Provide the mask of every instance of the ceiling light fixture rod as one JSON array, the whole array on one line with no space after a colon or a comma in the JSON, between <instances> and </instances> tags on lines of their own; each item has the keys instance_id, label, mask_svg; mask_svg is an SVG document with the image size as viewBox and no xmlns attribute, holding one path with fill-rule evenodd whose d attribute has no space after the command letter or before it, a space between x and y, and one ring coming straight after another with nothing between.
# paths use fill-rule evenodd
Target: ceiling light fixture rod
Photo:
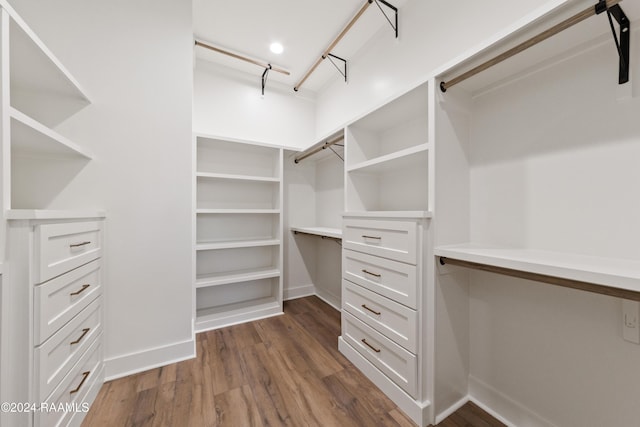
<instances>
[{"instance_id":1,"label":"ceiling light fixture rod","mask_svg":"<svg viewBox=\"0 0 640 427\"><path fill-rule=\"evenodd\" d=\"M218 47L196 40L195 41L195 45L232 57L255 65L259 66L264 69L269 69L286 75L290 75L290 72L285 69L273 66L263 61L258 60L234 53Z\"/></svg>"},{"instance_id":2,"label":"ceiling light fixture rod","mask_svg":"<svg viewBox=\"0 0 640 427\"><path fill-rule=\"evenodd\" d=\"M315 70L318 66L329 54L337 44L346 34L374 0L367 0L365 3L339 34L322 54L320 58L318 58L311 68L307 71L303 77L294 87L294 91L298 91L301 86L307 79Z\"/></svg>"}]
</instances>

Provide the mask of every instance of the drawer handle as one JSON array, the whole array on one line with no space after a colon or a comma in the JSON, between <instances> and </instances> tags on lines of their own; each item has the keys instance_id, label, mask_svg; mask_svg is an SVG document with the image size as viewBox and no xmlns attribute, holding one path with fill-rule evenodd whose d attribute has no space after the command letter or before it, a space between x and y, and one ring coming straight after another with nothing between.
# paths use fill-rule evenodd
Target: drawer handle
<instances>
[{"instance_id":1,"label":"drawer handle","mask_svg":"<svg viewBox=\"0 0 640 427\"><path fill-rule=\"evenodd\" d=\"M74 248L83 246L87 245L91 243L91 241L85 241L83 242L74 244L70 244L69 246L70 248Z\"/></svg>"},{"instance_id":2,"label":"drawer handle","mask_svg":"<svg viewBox=\"0 0 640 427\"><path fill-rule=\"evenodd\" d=\"M88 284L84 284L81 288L81 289L75 292L70 293L70 296L75 296L80 294L92 285Z\"/></svg>"},{"instance_id":3,"label":"drawer handle","mask_svg":"<svg viewBox=\"0 0 640 427\"><path fill-rule=\"evenodd\" d=\"M86 335L90 330L90 328L85 328L81 330L83 331L81 335L77 340L70 342L70 345L74 345L79 343Z\"/></svg>"},{"instance_id":4,"label":"drawer handle","mask_svg":"<svg viewBox=\"0 0 640 427\"><path fill-rule=\"evenodd\" d=\"M83 378L77 388L71 391L70 390L70 394L74 394L78 392L81 388L90 374L92 372L90 371L82 372Z\"/></svg>"},{"instance_id":5,"label":"drawer handle","mask_svg":"<svg viewBox=\"0 0 640 427\"><path fill-rule=\"evenodd\" d=\"M370 308L365 304L362 304L362 308L366 309L367 310L376 315L381 315L381 312L378 312Z\"/></svg>"},{"instance_id":6,"label":"drawer handle","mask_svg":"<svg viewBox=\"0 0 640 427\"><path fill-rule=\"evenodd\" d=\"M365 269L362 269L362 272L369 275L379 278L381 277L381 274L373 273Z\"/></svg>"},{"instance_id":7,"label":"drawer handle","mask_svg":"<svg viewBox=\"0 0 640 427\"><path fill-rule=\"evenodd\" d=\"M366 239L370 239L381 240L381 237L377 236L362 235L362 237Z\"/></svg>"},{"instance_id":8,"label":"drawer handle","mask_svg":"<svg viewBox=\"0 0 640 427\"><path fill-rule=\"evenodd\" d=\"M363 338L361 341L367 346L371 349L377 353L381 352L381 350L374 347L367 342L366 339Z\"/></svg>"}]
</instances>

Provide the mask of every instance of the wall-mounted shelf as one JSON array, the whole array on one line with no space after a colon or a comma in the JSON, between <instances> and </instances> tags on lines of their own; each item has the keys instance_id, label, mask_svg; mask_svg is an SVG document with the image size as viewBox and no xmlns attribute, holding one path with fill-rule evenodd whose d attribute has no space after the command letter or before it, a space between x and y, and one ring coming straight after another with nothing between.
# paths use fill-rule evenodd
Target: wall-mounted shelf
<instances>
[{"instance_id":1,"label":"wall-mounted shelf","mask_svg":"<svg viewBox=\"0 0 640 427\"><path fill-rule=\"evenodd\" d=\"M198 214L277 214L281 213L279 209L197 209L196 212Z\"/></svg>"},{"instance_id":2,"label":"wall-mounted shelf","mask_svg":"<svg viewBox=\"0 0 640 427\"><path fill-rule=\"evenodd\" d=\"M281 274L279 269L270 267L265 268L247 269L226 273L222 273L205 275L201 275L196 278L196 288L198 288L236 283L277 277Z\"/></svg>"},{"instance_id":3,"label":"wall-mounted shelf","mask_svg":"<svg viewBox=\"0 0 640 427\"><path fill-rule=\"evenodd\" d=\"M529 276L517 276L550 283L544 277L563 279L568 283L551 283L594 292L626 298L640 300L640 261L607 258L565 253L521 249L499 248L469 244L462 245L444 246L435 248L435 256L445 257L444 264L455 264L455 260L471 263L468 267L515 276L519 272L532 274ZM585 287L578 284L571 286L569 281L585 283ZM598 285L589 289L589 284Z\"/></svg>"},{"instance_id":4,"label":"wall-mounted shelf","mask_svg":"<svg viewBox=\"0 0 640 427\"><path fill-rule=\"evenodd\" d=\"M7 211L5 216L9 220L24 220L47 219L67 219L90 218L103 218L106 216L106 212L101 210L82 210L78 211L68 210L49 210L27 209L12 209Z\"/></svg>"},{"instance_id":5,"label":"wall-mounted shelf","mask_svg":"<svg viewBox=\"0 0 640 427\"><path fill-rule=\"evenodd\" d=\"M196 250L199 251L212 250L227 249L242 248L266 246L275 246L280 244L280 239L252 239L250 240L240 240L216 242L198 242L196 245Z\"/></svg>"},{"instance_id":6,"label":"wall-mounted shelf","mask_svg":"<svg viewBox=\"0 0 640 427\"><path fill-rule=\"evenodd\" d=\"M432 211L351 211L349 212L344 212L342 217L351 217L374 218L420 218L424 219L432 217Z\"/></svg>"},{"instance_id":7,"label":"wall-mounted shelf","mask_svg":"<svg viewBox=\"0 0 640 427\"><path fill-rule=\"evenodd\" d=\"M221 173L217 173L197 172L196 175L199 178L221 179L234 180L248 181L267 182L278 182L281 180L276 177L267 177L259 176L243 175L227 174Z\"/></svg>"},{"instance_id":8,"label":"wall-mounted shelf","mask_svg":"<svg viewBox=\"0 0 640 427\"><path fill-rule=\"evenodd\" d=\"M334 239L342 239L342 231L341 229L326 227L291 227L291 231L295 233L299 233L331 238Z\"/></svg>"},{"instance_id":9,"label":"wall-mounted shelf","mask_svg":"<svg viewBox=\"0 0 640 427\"><path fill-rule=\"evenodd\" d=\"M63 157L79 157L91 159L92 155L86 150L54 131L21 112L11 107L9 114L11 118L11 136L12 152L17 154L20 153L52 155Z\"/></svg>"},{"instance_id":10,"label":"wall-mounted shelf","mask_svg":"<svg viewBox=\"0 0 640 427\"><path fill-rule=\"evenodd\" d=\"M352 165L347 168L347 172L359 172L374 173L397 169L402 169L406 167L412 167L417 164L426 165L427 161L426 157L429 146L427 142L422 144L404 149L366 161Z\"/></svg>"}]
</instances>

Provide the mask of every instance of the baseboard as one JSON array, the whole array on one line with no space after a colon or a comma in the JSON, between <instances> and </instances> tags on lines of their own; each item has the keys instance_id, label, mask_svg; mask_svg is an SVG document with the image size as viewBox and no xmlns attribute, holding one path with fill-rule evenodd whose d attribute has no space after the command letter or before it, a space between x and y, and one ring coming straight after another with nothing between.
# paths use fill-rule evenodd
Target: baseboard
<instances>
[{"instance_id":1,"label":"baseboard","mask_svg":"<svg viewBox=\"0 0 640 427\"><path fill-rule=\"evenodd\" d=\"M362 356L345 341L340 336L338 342L340 351L348 360L362 372L418 426L423 427L430 425L430 401L418 402L406 393L392 381Z\"/></svg>"},{"instance_id":2,"label":"baseboard","mask_svg":"<svg viewBox=\"0 0 640 427\"><path fill-rule=\"evenodd\" d=\"M284 289L283 294L283 300L290 300L310 296L316 294L315 286L312 284L307 284L309 285L300 286L293 288Z\"/></svg>"},{"instance_id":3,"label":"baseboard","mask_svg":"<svg viewBox=\"0 0 640 427\"><path fill-rule=\"evenodd\" d=\"M190 359L196 357L195 344L195 340L191 339L186 341L140 351L110 358L105 360L105 381L109 381L170 364Z\"/></svg>"},{"instance_id":4,"label":"baseboard","mask_svg":"<svg viewBox=\"0 0 640 427\"><path fill-rule=\"evenodd\" d=\"M340 312L342 308L341 305L341 298L323 290L315 286L315 295L322 300Z\"/></svg>"},{"instance_id":5,"label":"baseboard","mask_svg":"<svg viewBox=\"0 0 640 427\"><path fill-rule=\"evenodd\" d=\"M435 424L438 424L455 412L463 406L470 401L470 396L466 395L458 401L445 410L436 415L435 420Z\"/></svg>"},{"instance_id":6,"label":"baseboard","mask_svg":"<svg viewBox=\"0 0 640 427\"><path fill-rule=\"evenodd\" d=\"M497 419L510 427L558 427L553 424L525 406L469 374L469 400L477 405Z\"/></svg>"}]
</instances>

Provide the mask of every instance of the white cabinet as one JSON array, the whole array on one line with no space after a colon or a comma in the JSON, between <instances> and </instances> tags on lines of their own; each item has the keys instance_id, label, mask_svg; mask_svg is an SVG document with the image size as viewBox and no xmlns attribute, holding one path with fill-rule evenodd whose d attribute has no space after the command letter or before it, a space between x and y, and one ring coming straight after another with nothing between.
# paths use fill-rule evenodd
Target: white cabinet
<instances>
[{"instance_id":1,"label":"white cabinet","mask_svg":"<svg viewBox=\"0 0 640 427\"><path fill-rule=\"evenodd\" d=\"M96 211L92 216L63 219L14 219L9 221L8 244L9 248L2 299L3 306L2 331L3 364L2 369L2 398L11 402L28 402L50 406L57 402L77 403L78 411L50 413L43 412L37 413L3 414L3 424L19 426L66 426L72 422L79 423L97 394L104 380L103 356L104 302L103 268L104 214ZM82 254L72 255L78 242L84 243ZM59 260L43 265L39 260ZM48 268L52 265L59 265L54 271ZM28 211L19 211L29 218ZM85 411L80 410L82 404L86 405Z\"/></svg>"},{"instance_id":2,"label":"white cabinet","mask_svg":"<svg viewBox=\"0 0 640 427\"><path fill-rule=\"evenodd\" d=\"M195 181L194 210L196 227L194 247L196 255L195 302L195 321L196 331L202 331L282 313L282 149L237 141L231 141L197 134L194 139L196 156L194 177Z\"/></svg>"}]
</instances>

